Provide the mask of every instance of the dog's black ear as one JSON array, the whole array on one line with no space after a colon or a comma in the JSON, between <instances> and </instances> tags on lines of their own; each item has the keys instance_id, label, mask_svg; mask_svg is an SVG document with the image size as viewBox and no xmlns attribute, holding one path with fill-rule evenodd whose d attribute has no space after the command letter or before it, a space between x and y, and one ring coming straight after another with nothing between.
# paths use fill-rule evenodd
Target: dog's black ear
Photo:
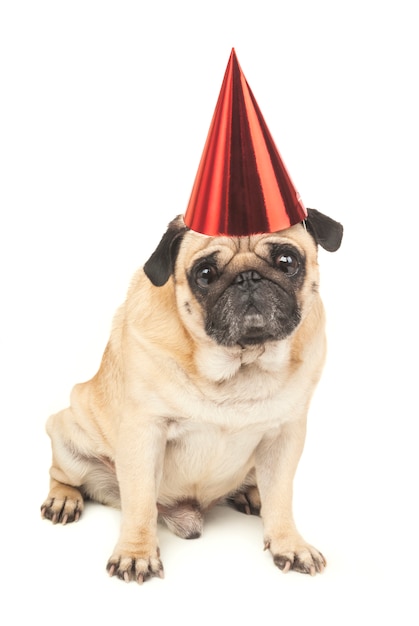
<instances>
[{"instance_id":1,"label":"dog's black ear","mask_svg":"<svg viewBox=\"0 0 419 626\"><path fill-rule=\"evenodd\" d=\"M170 223L158 246L144 265L143 269L148 278L155 286L159 287L165 284L173 272L181 241L188 228L183 224L182 219L178 217Z\"/></svg>"},{"instance_id":2,"label":"dog's black ear","mask_svg":"<svg viewBox=\"0 0 419 626\"><path fill-rule=\"evenodd\" d=\"M343 225L314 209L307 208L308 216L306 220L307 229L313 237L315 242L331 253L339 249L343 235Z\"/></svg>"}]
</instances>

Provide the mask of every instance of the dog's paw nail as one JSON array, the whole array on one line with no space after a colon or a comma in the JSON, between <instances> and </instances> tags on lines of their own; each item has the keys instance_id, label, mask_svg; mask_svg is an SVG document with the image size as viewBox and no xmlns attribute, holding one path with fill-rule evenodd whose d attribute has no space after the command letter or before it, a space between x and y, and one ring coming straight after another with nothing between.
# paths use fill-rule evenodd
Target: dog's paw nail
<instances>
[{"instance_id":1,"label":"dog's paw nail","mask_svg":"<svg viewBox=\"0 0 419 626\"><path fill-rule=\"evenodd\" d=\"M126 570L123 574L123 579L126 583L130 582L130 577L127 571Z\"/></svg>"},{"instance_id":2,"label":"dog's paw nail","mask_svg":"<svg viewBox=\"0 0 419 626\"><path fill-rule=\"evenodd\" d=\"M277 567L284 573L286 573L291 569L292 565L292 564L289 558L282 556L275 556L274 558L274 562Z\"/></svg>"},{"instance_id":3,"label":"dog's paw nail","mask_svg":"<svg viewBox=\"0 0 419 626\"><path fill-rule=\"evenodd\" d=\"M144 576L142 573L137 576L137 582L140 586L141 585L144 583Z\"/></svg>"}]
</instances>

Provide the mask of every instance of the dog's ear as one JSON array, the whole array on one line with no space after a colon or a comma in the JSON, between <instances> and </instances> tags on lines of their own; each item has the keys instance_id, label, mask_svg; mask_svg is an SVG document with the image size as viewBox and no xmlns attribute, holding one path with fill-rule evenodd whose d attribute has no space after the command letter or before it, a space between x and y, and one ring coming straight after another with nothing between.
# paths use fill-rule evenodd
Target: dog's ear
<instances>
[{"instance_id":1,"label":"dog's ear","mask_svg":"<svg viewBox=\"0 0 419 626\"><path fill-rule=\"evenodd\" d=\"M180 245L184 235L188 229L179 216L169 224L168 228L157 247L145 264L143 268L146 275L153 284L158 287L163 286L167 281L173 272Z\"/></svg>"},{"instance_id":2,"label":"dog's ear","mask_svg":"<svg viewBox=\"0 0 419 626\"><path fill-rule=\"evenodd\" d=\"M307 229L313 237L315 242L331 253L339 249L343 235L343 225L314 209L307 208L308 216L306 220Z\"/></svg>"}]
</instances>

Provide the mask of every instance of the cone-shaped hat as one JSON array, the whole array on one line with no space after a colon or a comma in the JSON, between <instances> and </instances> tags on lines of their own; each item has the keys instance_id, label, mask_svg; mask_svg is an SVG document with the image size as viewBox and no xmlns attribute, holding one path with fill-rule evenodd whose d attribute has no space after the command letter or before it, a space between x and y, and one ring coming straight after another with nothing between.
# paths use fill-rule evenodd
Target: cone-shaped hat
<instances>
[{"instance_id":1,"label":"cone-shaped hat","mask_svg":"<svg viewBox=\"0 0 419 626\"><path fill-rule=\"evenodd\" d=\"M229 61L187 209L184 218L185 224L194 231L209 235L247 236L254 233L273 232L285 229L305 219L307 212L289 176L256 101L241 69L233 48Z\"/></svg>"}]
</instances>

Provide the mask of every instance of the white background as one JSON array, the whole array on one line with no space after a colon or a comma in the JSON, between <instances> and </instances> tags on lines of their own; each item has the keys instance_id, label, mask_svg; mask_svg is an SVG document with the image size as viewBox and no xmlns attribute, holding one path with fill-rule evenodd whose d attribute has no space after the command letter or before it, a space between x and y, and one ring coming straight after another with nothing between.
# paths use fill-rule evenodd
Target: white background
<instances>
[{"instance_id":1,"label":"white background","mask_svg":"<svg viewBox=\"0 0 419 626\"><path fill-rule=\"evenodd\" d=\"M417 587L418 549L417 366L418 76L417 18L414 1L213 0L209 2L3 1L0 5L0 76L1 432L2 494L1 501L2 611L8 612L7 623L105 624L128 623L236 624L275 623L374 624L418 624ZM320 253L322 292L328 312L329 357L311 409L307 443L295 483L295 515L301 532L327 555L329 564L323 576L282 575L262 549L261 520L220 508L209 514L203 538L186 543L161 528L160 540L167 578L139 586L108 578L104 568L118 535L119 512L96 505L88 506L80 523L62 529L40 520L39 507L47 493L50 446L43 427L48 415L66 406L71 385L91 377L97 370L115 309L123 299L133 271L149 257L170 219L186 207L232 46L305 204L319 209L345 224L344 244L337 254Z\"/></svg>"}]
</instances>

